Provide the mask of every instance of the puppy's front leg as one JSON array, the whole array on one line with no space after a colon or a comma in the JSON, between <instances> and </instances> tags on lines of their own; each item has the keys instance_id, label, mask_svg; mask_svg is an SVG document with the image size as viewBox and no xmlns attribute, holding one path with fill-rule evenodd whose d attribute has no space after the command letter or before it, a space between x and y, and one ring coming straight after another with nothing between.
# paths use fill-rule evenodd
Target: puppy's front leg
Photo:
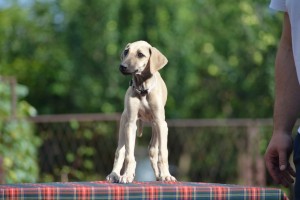
<instances>
[{"instance_id":1,"label":"puppy's front leg","mask_svg":"<svg viewBox=\"0 0 300 200\"><path fill-rule=\"evenodd\" d=\"M126 117L126 115L123 111L121 118L119 130L118 145L115 155L114 163L112 172L106 177L106 180L110 182L119 182L120 176L120 172L122 168L124 162L125 154L125 139L126 141L125 134L125 130L124 132Z\"/></svg>"},{"instance_id":2,"label":"puppy's front leg","mask_svg":"<svg viewBox=\"0 0 300 200\"><path fill-rule=\"evenodd\" d=\"M125 126L125 150L126 148L125 157L125 169L124 173L120 178L120 183L129 183L133 182L135 174L136 164L135 158L134 155L135 142L136 138L136 132L137 128L136 123L136 117L132 118L134 119L129 119Z\"/></svg>"}]
</instances>

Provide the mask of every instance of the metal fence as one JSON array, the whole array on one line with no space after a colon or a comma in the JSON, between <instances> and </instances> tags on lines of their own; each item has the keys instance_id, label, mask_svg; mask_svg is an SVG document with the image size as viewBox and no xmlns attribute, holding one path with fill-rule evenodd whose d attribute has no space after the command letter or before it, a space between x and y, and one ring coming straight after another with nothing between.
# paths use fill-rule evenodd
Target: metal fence
<instances>
[{"instance_id":1,"label":"metal fence","mask_svg":"<svg viewBox=\"0 0 300 200\"><path fill-rule=\"evenodd\" d=\"M170 169L172 174L181 181L214 182L249 185L270 186L272 182L266 171L262 156L264 153L271 135L272 119L171 119L167 121L169 129L168 144ZM120 114L81 114L47 115L30 118L35 126L36 135L42 139L42 143L39 149L39 163L40 173L39 182L62 181L76 181L103 180L112 168L117 141ZM135 153L137 161L136 180L146 181L154 179L147 153L147 148L151 135L150 126L145 126L143 137L136 140L136 148ZM0 77L0 81L10 86L11 96L11 110L10 119L14 121L16 114L16 106L17 98L15 89L17 81L12 77ZM0 180L4 180L3 176L2 159L0 155Z\"/></svg>"},{"instance_id":2,"label":"metal fence","mask_svg":"<svg viewBox=\"0 0 300 200\"><path fill-rule=\"evenodd\" d=\"M263 186L268 184L268 180L262 156L267 145L271 132L272 119L229 119L225 120L209 119L175 119L167 120L169 131L168 141L169 159L171 171L179 180L186 181L201 181L218 182L253 185L259 185ZM36 124L36 133L43 141L39 151L40 178L40 182L51 181L97 180L103 180L112 168L115 150L117 146L117 139L119 124L120 114L83 114L75 115L60 115L38 116L30 119ZM147 180L145 170L140 174L140 169L147 169L147 173L150 173L148 180L151 180L151 171L147 153L147 146L150 140L151 134L150 127L145 126L143 138L138 138L135 152L138 164L137 169L137 179L143 180Z\"/></svg>"}]
</instances>

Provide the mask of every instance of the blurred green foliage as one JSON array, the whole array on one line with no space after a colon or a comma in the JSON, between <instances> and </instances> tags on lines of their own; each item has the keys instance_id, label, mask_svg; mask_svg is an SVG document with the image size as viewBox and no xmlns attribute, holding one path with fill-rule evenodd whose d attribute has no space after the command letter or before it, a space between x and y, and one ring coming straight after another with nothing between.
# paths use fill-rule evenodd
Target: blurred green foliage
<instances>
[{"instance_id":1,"label":"blurred green foliage","mask_svg":"<svg viewBox=\"0 0 300 200\"><path fill-rule=\"evenodd\" d=\"M122 112L123 106L123 98L130 78L122 76L118 69L120 52L127 43L138 40L146 40L166 55L170 63L161 72L169 91L167 106L167 118L250 117L270 117L272 113L273 79L273 62L281 27L280 17L269 10L267 0L233 0L224 1L214 0L195 0L183 1L179 0L149 1L129 0L125 1L109 0L38 0L28 0L29 4L21 5L7 0L10 5L0 8L0 74L16 76L21 83L29 86L30 94L25 98L36 107L40 114L55 113Z\"/></svg>"},{"instance_id":2,"label":"blurred green foliage","mask_svg":"<svg viewBox=\"0 0 300 200\"><path fill-rule=\"evenodd\" d=\"M0 97L1 101L0 106L0 155L3 162L4 178L6 183L27 182L37 182L39 170L37 160L37 149L40 144L40 140L34 134L34 128L30 122L26 118L36 114L36 110L24 100L17 102L16 112L16 116L11 116L11 93L10 86L0 81ZM15 92L21 97L25 96L28 90L25 86L18 85Z\"/></svg>"}]
</instances>

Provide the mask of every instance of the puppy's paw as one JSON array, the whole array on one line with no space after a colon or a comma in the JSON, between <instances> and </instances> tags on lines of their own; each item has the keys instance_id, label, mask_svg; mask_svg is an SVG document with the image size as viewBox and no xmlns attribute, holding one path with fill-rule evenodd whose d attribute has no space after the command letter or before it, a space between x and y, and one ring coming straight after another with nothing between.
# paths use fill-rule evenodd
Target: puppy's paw
<instances>
[{"instance_id":1,"label":"puppy's paw","mask_svg":"<svg viewBox=\"0 0 300 200\"><path fill-rule=\"evenodd\" d=\"M158 181L172 182L176 182L177 181L176 178L170 175L166 175L168 176L162 176L157 178Z\"/></svg>"},{"instance_id":2,"label":"puppy's paw","mask_svg":"<svg viewBox=\"0 0 300 200\"><path fill-rule=\"evenodd\" d=\"M114 172L113 172L107 176L106 179L108 181L112 183L118 183L120 179L120 175Z\"/></svg>"},{"instance_id":3,"label":"puppy's paw","mask_svg":"<svg viewBox=\"0 0 300 200\"><path fill-rule=\"evenodd\" d=\"M124 184L128 183L132 183L134 179L134 174L131 175L125 174L121 176L119 180L119 183L126 183Z\"/></svg>"}]
</instances>

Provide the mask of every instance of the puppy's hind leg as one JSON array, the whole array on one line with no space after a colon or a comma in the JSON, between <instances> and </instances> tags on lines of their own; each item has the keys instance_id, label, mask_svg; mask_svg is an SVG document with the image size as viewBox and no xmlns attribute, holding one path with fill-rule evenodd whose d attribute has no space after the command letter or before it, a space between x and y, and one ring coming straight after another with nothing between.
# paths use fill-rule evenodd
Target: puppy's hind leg
<instances>
[{"instance_id":1,"label":"puppy's hind leg","mask_svg":"<svg viewBox=\"0 0 300 200\"><path fill-rule=\"evenodd\" d=\"M118 145L117 149L115 153L115 157L114 162L113 169L112 171L106 178L107 181L116 183L119 182L120 178L120 173L124 162L125 156L125 133L124 131L125 119L124 112L121 117L119 132Z\"/></svg>"},{"instance_id":2,"label":"puppy's hind leg","mask_svg":"<svg viewBox=\"0 0 300 200\"><path fill-rule=\"evenodd\" d=\"M152 135L150 143L148 148L149 152L149 156L152 168L153 168L156 179L157 180L159 180L160 176L158 166L158 137L157 133L155 129L156 128L152 126Z\"/></svg>"}]
</instances>

